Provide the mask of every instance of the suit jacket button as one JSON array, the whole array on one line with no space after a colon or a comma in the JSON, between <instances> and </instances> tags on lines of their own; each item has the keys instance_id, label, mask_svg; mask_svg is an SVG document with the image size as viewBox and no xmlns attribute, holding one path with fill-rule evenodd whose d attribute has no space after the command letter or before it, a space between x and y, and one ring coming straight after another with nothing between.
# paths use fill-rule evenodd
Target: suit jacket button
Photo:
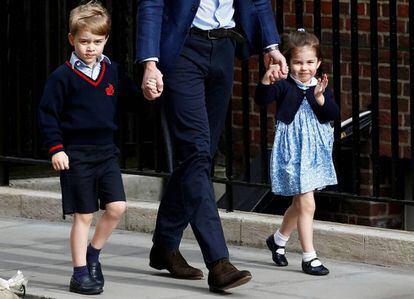
<instances>
[{"instance_id":1,"label":"suit jacket button","mask_svg":"<svg viewBox=\"0 0 414 299\"><path fill-rule=\"evenodd\" d=\"M193 12L195 12L197 9L196 5L192 5L191 10Z\"/></svg>"},{"instance_id":2,"label":"suit jacket button","mask_svg":"<svg viewBox=\"0 0 414 299\"><path fill-rule=\"evenodd\" d=\"M306 94L306 92L307 91L303 90L303 94Z\"/></svg>"}]
</instances>

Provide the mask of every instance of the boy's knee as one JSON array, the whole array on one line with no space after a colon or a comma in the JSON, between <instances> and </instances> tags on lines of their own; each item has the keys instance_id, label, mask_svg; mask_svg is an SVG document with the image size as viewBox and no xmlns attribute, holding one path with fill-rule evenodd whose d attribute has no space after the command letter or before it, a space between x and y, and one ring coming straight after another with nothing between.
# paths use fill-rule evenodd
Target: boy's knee
<instances>
[{"instance_id":1,"label":"boy's knee","mask_svg":"<svg viewBox=\"0 0 414 299\"><path fill-rule=\"evenodd\" d=\"M122 201L118 202L113 202L106 205L106 211L111 217L116 218L121 218L124 213L126 209L126 202Z\"/></svg>"},{"instance_id":2,"label":"boy's knee","mask_svg":"<svg viewBox=\"0 0 414 299\"><path fill-rule=\"evenodd\" d=\"M85 214L75 213L74 217L75 221L80 222L86 225L90 225L91 224L93 219L93 215L92 213L88 214Z\"/></svg>"}]
</instances>

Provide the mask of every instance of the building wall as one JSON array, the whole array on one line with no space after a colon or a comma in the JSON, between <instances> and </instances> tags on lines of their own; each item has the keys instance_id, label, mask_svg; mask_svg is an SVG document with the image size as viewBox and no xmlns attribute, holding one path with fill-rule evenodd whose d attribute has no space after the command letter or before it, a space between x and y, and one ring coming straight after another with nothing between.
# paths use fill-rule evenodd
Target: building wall
<instances>
[{"instance_id":1,"label":"building wall","mask_svg":"<svg viewBox=\"0 0 414 299\"><path fill-rule=\"evenodd\" d=\"M379 124L380 156L387 161L387 157L391 157L390 66L389 1L378 1L378 35L379 109ZM397 1L398 78L399 154L399 158L411 159L410 147L409 82L409 41L408 14L409 4L408 0ZM370 1L358 1L358 38L359 60L359 87L360 111L369 110L369 105L371 101L371 83L370 14ZM350 1L340 1L340 45L341 59L340 64L341 82L341 121L352 116L351 43ZM387 204L372 204L372 206L363 203L364 209L356 208L352 214L349 205L341 210L336 212L337 216L328 216L332 219L363 224L362 222L373 225L377 223L381 226L399 226L402 222L402 210L400 206L391 206ZM258 57L253 57L249 62L250 125L251 157L256 157L260 152L260 126L259 107L254 104L253 99L255 87L259 79ZM332 74L332 1L321 1L321 43L325 57L322 67L329 77L331 86L333 81ZM233 122L234 150L236 157L242 161L242 136L241 65L240 61L236 61L233 97ZM361 195L372 195L371 162L370 156L371 150L370 136L361 135ZM284 1L283 21L285 34L296 29L295 20L295 1ZM306 30L312 31L313 25L313 1L304 1L303 23ZM276 108L272 105L268 107L268 146L272 147L274 128L273 116ZM389 178L386 173L381 173L381 196L389 196ZM399 214L400 221L383 221L379 219L380 215L393 218ZM364 220L357 221L351 215L362 215ZM239 167L243 168L240 162Z\"/></svg>"}]
</instances>

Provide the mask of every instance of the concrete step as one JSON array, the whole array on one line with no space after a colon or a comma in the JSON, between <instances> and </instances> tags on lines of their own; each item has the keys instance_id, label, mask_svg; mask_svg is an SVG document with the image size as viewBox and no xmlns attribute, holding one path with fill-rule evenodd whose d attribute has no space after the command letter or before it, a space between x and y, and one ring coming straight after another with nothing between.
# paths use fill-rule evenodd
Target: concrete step
<instances>
[{"instance_id":1,"label":"concrete step","mask_svg":"<svg viewBox=\"0 0 414 299\"><path fill-rule=\"evenodd\" d=\"M320 256L348 261L353 261L386 266L396 266L409 268L414 266L414 233L410 232L388 229L384 229L334 223L329 222L315 221L314 226L314 234L315 246ZM0 187L0 216L17 217L55 221L71 221L71 217L62 218L60 194L54 192L12 188L8 187ZM240 212L227 213L219 210L227 243L237 245L264 248L266 238L279 227L283 218L279 216ZM158 202L128 202L128 209L119 225L119 229L149 233L153 233L157 214ZM297 235L293 234L287 247L288 251L301 252L300 244L297 240ZM191 229L187 228L184 234L184 238L194 239ZM97 218L100 213L96 213Z\"/></svg>"},{"instance_id":2,"label":"concrete step","mask_svg":"<svg viewBox=\"0 0 414 299\"><path fill-rule=\"evenodd\" d=\"M126 196L129 201L138 201L159 202L163 187L164 178L135 175L123 174L122 177ZM59 177L49 177L47 178L41 178L25 179L11 180L10 186L16 188L43 191L56 192L60 193L61 191ZM218 184L214 184L215 195L218 200L225 192L225 186L222 184Z\"/></svg>"}]
</instances>

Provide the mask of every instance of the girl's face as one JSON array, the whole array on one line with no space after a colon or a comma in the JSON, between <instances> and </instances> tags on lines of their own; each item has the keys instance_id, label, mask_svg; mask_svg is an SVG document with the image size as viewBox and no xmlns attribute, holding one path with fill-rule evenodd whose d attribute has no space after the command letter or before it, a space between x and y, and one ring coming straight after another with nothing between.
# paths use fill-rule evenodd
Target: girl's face
<instances>
[{"instance_id":1,"label":"girl's face","mask_svg":"<svg viewBox=\"0 0 414 299\"><path fill-rule=\"evenodd\" d=\"M301 82L305 84L310 83L311 78L315 76L318 69L321 63L321 60L319 60L314 49L308 46L297 48L295 52L292 56L289 62L289 67L291 75L295 78Z\"/></svg>"}]
</instances>

